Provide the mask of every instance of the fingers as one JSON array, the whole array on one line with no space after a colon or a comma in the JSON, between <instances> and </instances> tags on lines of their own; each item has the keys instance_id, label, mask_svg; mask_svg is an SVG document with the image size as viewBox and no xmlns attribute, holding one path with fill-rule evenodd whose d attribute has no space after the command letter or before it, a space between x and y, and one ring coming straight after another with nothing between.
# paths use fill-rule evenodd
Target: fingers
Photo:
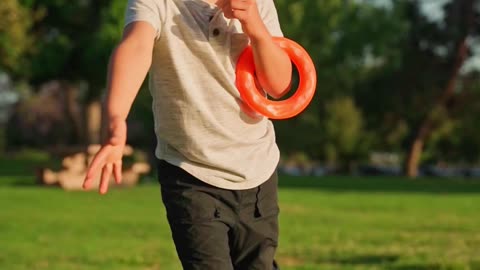
<instances>
[{"instance_id":1,"label":"fingers","mask_svg":"<svg viewBox=\"0 0 480 270\"><path fill-rule=\"evenodd\" d=\"M247 10L250 6L251 5L248 1L242 0L233 0L230 5L232 10L243 10L243 11Z\"/></svg>"},{"instance_id":2,"label":"fingers","mask_svg":"<svg viewBox=\"0 0 480 270\"><path fill-rule=\"evenodd\" d=\"M100 185L100 189L99 191L102 195L107 193L109 184L109 181L112 175L113 166L114 165L110 163L108 164L107 164L103 167Z\"/></svg>"},{"instance_id":3,"label":"fingers","mask_svg":"<svg viewBox=\"0 0 480 270\"><path fill-rule=\"evenodd\" d=\"M122 161L117 161L119 162L114 163L113 168L113 172L115 180L117 184L121 184L122 180Z\"/></svg>"},{"instance_id":4,"label":"fingers","mask_svg":"<svg viewBox=\"0 0 480 270\"><path fill-rule=\"evenodd\" d=\"M253 0L226 0L222 6L220 7L223 11L225 17L231 19L236 18L242 21L242 20L246 20L249 15L250 13L251 15L252 8L256 8L255 1Z\"/></svg>"},{"instance_id":5,"label":"fingers","mask_svg":"<svg viewBox=\"0 0 480 270\"><path fill-rule=\"evenodd\" d=\"M233 14L231 6L230 1L225 1L223 5L219 8L221 8L223 12L225 17L229 19L231 19L233 18Z\"/></svg>"},{"instance_id":6,"label":"fingers","mask_svg":"<svg viewBox=\"0 0 480 270\"><path fill-rule=\"evenodd\" d=\"M104 167L105 163L105 161L108 155L111 148L107 144L107 146L102 147L100 151L97 153L92 162L87 172L86 177L84 181L83 188L85 189L89 189L97 174L98 175L99 170Z\"/></svg>"}]
</instances>

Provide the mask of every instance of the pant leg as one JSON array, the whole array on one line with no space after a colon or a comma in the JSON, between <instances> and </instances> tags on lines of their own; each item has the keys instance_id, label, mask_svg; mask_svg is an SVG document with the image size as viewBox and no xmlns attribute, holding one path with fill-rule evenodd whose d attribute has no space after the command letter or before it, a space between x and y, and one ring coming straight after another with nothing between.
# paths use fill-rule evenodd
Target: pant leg
<instances>
[{"instance_id":1,"label":"pant leg","mask_svg":"<svg viewBox=\"0 0 480 270\"><path fill-rule=\"evenodd\" d=\"M278 242L278 218L279 210L278 206L277 189L278 179L275 173L268 181L256 188L251 190L245 191L242 197L242 207L239 213L239 221L233 229L234 239L231 247L234 266L236 270L274 270L274 258Z\"/></svg>"},{"instance_id":2,"label":"pant leg","mask_svg":"<svg viewBox=\"0 0 480 270\"><path fill-rule=\"evenodd\" d=\"M219 215L216 198L218 189L212 186L205 184L179 168L162 161L159 165L159 181L161 185L162 196L176 249L184 270L233 270L229 245L229 232L230 228L228 219L230 217L223 212Z\"/></svg>"}]
</instances>

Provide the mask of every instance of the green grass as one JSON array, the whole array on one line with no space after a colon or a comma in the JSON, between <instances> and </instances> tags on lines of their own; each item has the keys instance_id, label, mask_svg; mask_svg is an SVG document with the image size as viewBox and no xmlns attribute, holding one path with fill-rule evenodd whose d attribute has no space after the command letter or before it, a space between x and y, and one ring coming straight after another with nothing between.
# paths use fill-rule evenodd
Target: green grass
<instances>
[{"instance_id":1,"label":"green grass","mask_svg":"<svg viewBox=\"0 0 480 270\"><path fill-rule=\"evenodd\" d=\"M284 270L303 269L322 270L373 269L402 270L480 269L480 181L426 179L415 181L391 178L297 178L281 177L280 199L281 203L281 237L277 257ZM0 269L13 270L47 269L132 270L181 269L176 257L159 192L159 187L153 183L130 189L116 189L104 198L94 193L64 192L58 189L4 183L0 188Z\"/></svg>"}]
</instances>

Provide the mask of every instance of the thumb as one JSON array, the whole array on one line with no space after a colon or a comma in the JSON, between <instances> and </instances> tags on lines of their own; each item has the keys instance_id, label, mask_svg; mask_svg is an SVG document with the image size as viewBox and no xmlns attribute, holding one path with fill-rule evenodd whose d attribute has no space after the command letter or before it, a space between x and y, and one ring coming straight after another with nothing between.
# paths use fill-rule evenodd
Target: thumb
<instances>
[{"instance_id":1,"label":"thumb","mask_svg":"<svg viewBox=\"0 0 480 270\"><path fill-rule=\"evenodd\" d=\"M231 4L229 0L227 0L225 1L219 5L218 6L223 12L225 16L225 17L230 18L233 16L232 11Z\"/></svg>"},{"instance_id":2,"label":"thumb","mask_svg":"<svg viewBox=\"0 0 480 270\"><path fill-rule=\"evenodd\" d=\"M222 1L216 3L216 4L218 8L222 9L228 5L230 5L230 1L232 0L224 0Z\"/></svg>"}]
</instances>

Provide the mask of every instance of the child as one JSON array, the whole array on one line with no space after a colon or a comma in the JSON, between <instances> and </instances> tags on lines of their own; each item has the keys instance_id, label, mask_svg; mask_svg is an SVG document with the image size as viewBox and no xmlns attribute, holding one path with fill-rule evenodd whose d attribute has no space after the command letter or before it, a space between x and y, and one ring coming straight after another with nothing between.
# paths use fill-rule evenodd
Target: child
<instances>
[{"instance_id":1,"label":"child","mask_svg":"<svg viewBox=\"0 0 480 270\"><path fill-rule=\"evenodd\" d=\"M252 45L258 83L272 97L280 97L286 92L291 80L291 64L287 54L272 41L272 36L282 36L273 0L128 0L124 37L113 53L110 61L106 105L110 136L91 164L84 183L84 188L89 188L95 176L101 172L100 193L106 194L112 173L117 183L121 182L122 151L126 141L126 118L135 97L148 71L157 139L156 155L159 161L158 170L163 200L179 258L185 270L223 270L274 269L273 262L278 238L277 167L279 156L272 122L262 117L252 117L241 100L235 85L235 65L239 55L248 44Z\"/></svg>"}]
</instances>

